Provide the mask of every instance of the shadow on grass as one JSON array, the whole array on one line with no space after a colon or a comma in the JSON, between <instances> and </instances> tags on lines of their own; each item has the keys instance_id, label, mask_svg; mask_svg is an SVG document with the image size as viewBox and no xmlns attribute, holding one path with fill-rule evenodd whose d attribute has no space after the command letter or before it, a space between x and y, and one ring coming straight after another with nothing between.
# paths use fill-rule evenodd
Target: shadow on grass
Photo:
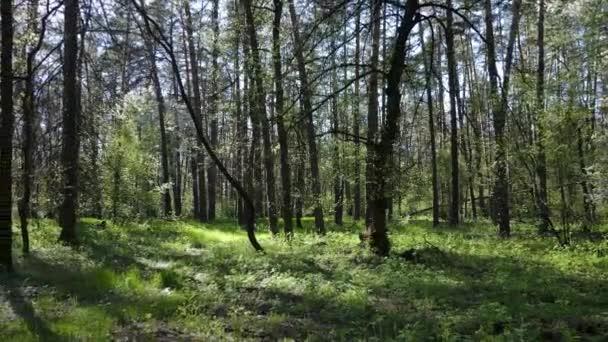
<instances>
[{"instance_id":1,"label":"shadow on grass","mask_svg":"<svg viewBox=\"0 0 608 342\"><path fill-rule=\"evenodd\" d=\"M5 285L7 297L13 312L23 320L32 334L44 341L60 341L65 340L51 330L46 321L39 316L29 300L23 292L22 286L19 283L17 274L4 279L3 278Z\"/></svg>"}]
</instances>

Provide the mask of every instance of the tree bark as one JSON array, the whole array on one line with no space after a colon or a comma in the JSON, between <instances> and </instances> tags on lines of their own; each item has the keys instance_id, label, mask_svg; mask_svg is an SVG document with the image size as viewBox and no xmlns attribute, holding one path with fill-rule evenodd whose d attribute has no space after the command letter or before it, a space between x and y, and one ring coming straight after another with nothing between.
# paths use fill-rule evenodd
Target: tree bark
<instances>
[{"instance_id":1,"label":"tree bark","mask_svg":"<svg viewBox=\"0 0 608 342\"><path fill-rule=\"evenodd\" d=\"M390 252L390 243L387 235L386 218L386 196L388 189L391 159L393 152L393 146L399 134L399 123L401 116L401 96L400 85L405 63L406 43L413 27L417 24L419 16L418 12L419 5L417 0L408 0L405 6L405 10L399 24L390 60L390 66L387 76L387 85L386 89L387 99L387 115L380 134L380 141L369 145L373 150L373 164L375 171L371 182L375 187L370 196L371 204L371 219L362 237L369 240L370 247L376 254L384 256ZM380 1L372 0L372 11L380 11ZM371 16L378 17L379 13Z\"/></svg>"},{"instance_id":2,"label":"tree bark","mask_svg":"<svg viewBox=\"0 0 608 342\"><path fill-rule=\"evenodd\" d=\"M184 7L186 23L185 28L188 44L188 50L190 65L192 88L192 105L197 119L202 128L203 124L201 109L202 104L198 68L198 61L193 34L192 17L189 4L189 1L184 1ZM207 222L208 218L207 211L207 196L205 174L205 162L202 148L199 147L196 158L198 164L196 168L198 172L197 175L198 180L195 182L198 186L197 192L198 194L198 208L196 211L198 215L198 219L202 222Z\"/></svg>"},{"instance_id":3,"label":"tree bark","mask_svg":"<svg viewBox=\"0 0 608 342\"><path fill-rule=\"evenodd\" d=\"M495 177L495 183L493 193L493 202L495 215L499 228L499 235L504 238L510 237L510 220L507 154L507 144L504 136L504 132L507 116L507 105L510 77L515 39L517 33L519 22L521 0L514 0L512 7L513 16L510 29L506 55L504 60L505 68L503 75L502 92L500 98L498 98L498 74L496 66L496 59L492 21L492 11L491 0L486 0L485 5L486 38L487 44L488 68L490 79L490 98L493 104L492 108L495 134L496 152L494 167Z\"/></svg>"},{"instance_id":4,"label":"tree bark","mask_svg":"<svg viewBox=\"0 0 608 342\"><path fill-rule=\"evenodd\" d=\"M167 143L167 138L165 126L165 114L166 110L156 63L156 54L152 42L147 42L148 46L148 51L150 62L150 72L157 102L157 107L159 118L160 135L161 145L161 160L163 191L162 195L163 201L163 208L164 216L168 217L172 215L172 210L169 183L170 185L169 170Z\"/></svg>"},{"instance_id":5,"label":"tree bark","mask_svg":"<svg viewBox=\"0 0 608 342\"><path fill-rule=\"evenodd\" d=\"M60 214L60 224L62 228L59 239L68 244L77 244L76 228L79 187L79 157L80 135L79 129L80 123L80 86L78 78L78 33L79 5L78 0L65 0L64 5L64 34L63 81L63 108L62 157L64 189L63 187L63 201Z\"/></svg>"},{"instance_id":6,"label":"tree bark","mask_svg":"<svg viewBox=\"0 0 608 342\"><path fill-rule=\"evenodd\" d=\"M300 78L301 95L302 95L303 116L305 120L307 140L308 144L309 160L311 171L311 187L314 204L315 228L319 234L324 235L326 231L324 223L323 210L321 200L321 185L316 138L314 123L312 103L312 90L308 78L308 73L306 69L306 62L304 56L304 42L301 38L300 34L299 25L293 0L288 0L290 16L292 24L296 58L298 71Z\"/></svg>"},{"instance_id":7,"label":"tree bark","mask_svg":"<svg viewBox=\"0 0 608 342\"><path fill-rule=\"evenodd\" d=\"M12 193L12 143L14 124L13 101L13 77L12 62L13 40L13 3L9 0L0 2L1 29L0 82L1 109L2 119L0 126L0 263L8 273L13 271L12 254L12 206L13 202Z\"/></svg>"},{"instance_id":8,"label":"tree bark","mask_svg":"<svg viewBox=\"0 0 608 342\"><path fill-rule=\"evenodd\" d=\"M210 133L210 142L213 148L217 148L218 142L218 106L219 94L218 89L219 67L218 63L219 49L218 43L219 35L219 0L213 0L212 13L213 43L212 50L211 90L210 103L210 114L211 118L209 127ZM208 211L207 215L210 222L216 219L216 194L218 185L217 176L217 170L214 164L210 163L207 170Z\"/></svg>"},{"instance_id":9,"label":"tree bark","mask_svg":"<svg viewBox=\"0 0 608 342\"><path fill-rule=\"evenodd\" d=\"M458 133L457 112L458 80L456 69L456 63L454 41L453 24L452 1L448 0L447 5L449 8L446 12L447 19L446 32L446 49L448 68L448 82L450 105L450 144L451 166L451 197L449 215L449 221L450 225L457 225L459 221L460 196L459 179L458 146Z\"/></svg>"},{"instance_id":10,"label":"tree bark","mask_svg":"<svg viewBox=\"0 0 608 342\"><path fill-rule=\"evenodd\" d=\"M424 58L425 79L426 87L427 104L429 119L429 128L431 152L432 184L432 206L433 226L437 226L439 223L439 196L438 187L437 164L435 133L435 129L433 109L432 84L433 55L434 51L434 41L430 45L430 58ZM421 45L424 51L425 46L424 41L424 34L422 29L420 29L420 35ZM434 37L432 32L430 36Z\"/></svg>"},{"instance_id":11,"label":"tree bark","mask_svg":"<svg viewBox=\"0 0 608 342\"><path fill-rule=\"evenodd\" d=\"M353 220L356 221L361 218L361 170L359 165L360 151L360 84L359 80L360 76L360 68L359 64L361 59L360 54L360 36L361 24L360 13L358 13L356 18L355 29L355 79L354 88L353 119L353 130L355 150L354 153L355 155L353 201Z\"/></svg>"},{"instance_id":12,"label":"tree bark","mask_svg":"<svg viewBox=\"0 0 608 342\"><path fill-rule=\"evenodd\" d=\"M545 0L539 0L538 24L537 27L538 34L537 38L538 52L538 57L536 91L536 106L537 114L536 119L537 137L536 141L537 153L537 158L536 173L538 184L537 205L540 222L538 227L539 233L544 234L548 232L550 223L550 214L548 202L547 181L546 156L544 146L544 84L545 72L544 33Z\"/></svg>"},{"instance_id":13,"label":"tree bark","mask_svg":"<svg viewBox=\"0 0 608 342\"><path fill-rule=\"evenodd\" d=\"M289 155L288 134L285 125L284 98L281 55L280 46L280 33L283 4L283 0L273 0L274 7L273 28L272 30L273 40L272 50L273 54L273 65L275 85L275 113L277 124L277 128L280 151L280 166L281 178L282 200L282 215L284 223L284 233L288 239L293 235L293 225L292 220L293 214L291 200L291 180L289 160Z\"/></svg>"}]
</instances>

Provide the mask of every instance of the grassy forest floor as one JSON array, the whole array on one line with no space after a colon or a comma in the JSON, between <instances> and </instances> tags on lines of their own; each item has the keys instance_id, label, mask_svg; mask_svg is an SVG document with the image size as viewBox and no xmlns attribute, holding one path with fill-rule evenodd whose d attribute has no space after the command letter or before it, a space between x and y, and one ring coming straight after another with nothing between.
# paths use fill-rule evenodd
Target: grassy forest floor
<instances>
[{"instance_id":1,"label":"grassy forest floor","mask_svg":"<svg viewBox=\"0 0 608 342\"><path fill-rule=\"evenodd\" d=\"M348 221L343 227L331 227L327 237L319 238L310 232L298 232L291 244L259 232L260 240L268 253L258 256L247 243L245 234L230 221L207 225L189 221L158 221L97 229L95 220L85 218L78 227L83 245L76 251L56 244L59 229L52 221L40 220L32 226L33 252L29 258L17 257L17 275L0 277L0 341L57 340L293 340L521 340L608 340L608 239L594 241L575 239L574 246L566 249L556 248L554 239L536 237L532 226L514 225L515 236L507 241L498 240L489 224L464 225L458 228L432 228L428 221L402 222L391 227L394 256L381 260L357 245L360 227Z\"/></svg>"}]
</instances>

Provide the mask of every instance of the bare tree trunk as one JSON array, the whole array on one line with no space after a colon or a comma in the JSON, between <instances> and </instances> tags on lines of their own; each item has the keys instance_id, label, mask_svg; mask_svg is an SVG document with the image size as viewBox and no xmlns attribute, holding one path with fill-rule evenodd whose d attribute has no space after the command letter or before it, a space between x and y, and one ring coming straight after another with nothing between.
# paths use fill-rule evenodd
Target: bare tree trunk
<instances>
[{"instance_id":1,"label":"bare tree trunk","mask_svg":"<svg viewBox=\"0 0 608 342\"><path fill-rule=\"evenodd\" d=\"M355 80L354 89L353 120L353 130L355 149L354 189L353 190L354 194L353 215L353 220L358 221L361 217L361 170L359 165L360 151L360 101L360 68L359 64L361 59L360 54L360 21L360 13L358 13L356 18L355 31Z\"/></svg>"},{"instance_id":2,"label":"bare tree trunk","mask_svg":"<svg viewBox=\"0 0 608 342\"><path fill-rule=\"evenodd\" d=\"M377 255L388 255L390 248L390 243L387 236L386 217L386 194L388 190L391 160L393 152L393 146L399 134L399 123L401 116L401 97L400 84L405 62L406 43L412 29L418 21L418 0L408 0L405 5L405 11L400 21L390 61L390 66L387 76L387 116L382 129L379 142L369 145L374 150L373 157L374 172L371 182L375 187L370 195L371 205L371 219L362 238L369 240L370 247ZM380 10L380 0L372 0L372 18L378 18Z\"/></svg>"},{"instance_id":3,"label":"bare tree trunk","mask_svg":"<svg viewBox=\"0 0 608 342\"><path fill-rule=\"evenodd\" d=\"M80 121L80 93L78 75L78 33L79 5L78 0L65 0L64 5L64 30L63 85L64 89L63 100L62 163L64 174L63 202L61 206L60 218L61 232L59 239L68 244L77 244L76 228L79 185L79 157L80 135L79 131Z\"/></svg>"},{"instance_id":4,"label":"bare tree trunk","mask_svg":"<svg viewBox=\"0 0 608 342\"><path fill-rule=\"evenodd\" d=\"M303 116L305 120L309 154L309 159L311 170L311 185L314 204L315 227L318 233L322 235L326 232L324 223L323 210L321 200L321 187L317 148L312 105L312 90L308 78L308 73L306 69L306 62L304 56L304 42L301 38L300 34L299 25L293 0L288 0L290 16L292 24L295 49L295 54L297 62L297 67L300 78L300 84L302 96L302 103L304 111Z\"/></svg>"},{"instance_id":5,"label":"bare tree trunk","mask_svg":"<svg viewBox=\"0 0 608 342\"><path fill-rule=\"evenodd\" d=\"M451 161L451 197L449 215L449 221L450 225L457 225L459 221L460 196L459 181L458 144L457 104L458 88L458 78L456 70L456 63L454 43L453 22L453 15L451 10L452 6L452 1L448 0L447 5L450 9L446 11L447 20L446 33L446 50L448 66L448 82L450 105L450 139Z\"/></svg>"},{"instance_id":6,"label":"bare tree trunk","mask_svg":"<svg viewBox=\"0 0 608 342\"><path fill-rule=\"evenodd\" d=\"M337 225L342 225L343 221L344 201L344 183L341 166L341 160L339 140L336 133L335 135L334 142L333 160L334 178L333 182L334 198L334 223ZM340 132L340 126L338 108L338 97L336 94L331 101L331 119L334 132ZM335 56L332 59L332 72L331 81L332 93L337 94L338 90L337 70ZM335 42L333 39L331 45L331 50L336 52Z\"/></svg>"},{"instance_id":7,"label":"bare tree trunk","mask_svg":"<svg viewBox=\"0 0 608 342\"><path fill-rule=\"evenodd\" d=\"M219 95L218 90L219 67L218 62L219 48L218 44L219 34L219 0L213 0L212 15L213 38L212 57L211 83L210 112L211 117L210 124L210 142L213 148L217 148L218 142L218 99ZM209 221L213 221L216 216L216 193L218 185L217 176L217 170L214 164L210 163L207 170L208 212L207 217Z\"/></svg>"},{"instance_id":8,"label":"bare tree trunk","mask_svg":"<svg viewBox=\"0 0 608 342\"><path fill-rule=\"evenodd\" d=\"M504 60L505 68L503 75L502 94L498 99L498 74L496 66L496 59L492 21L492 13L491 0L486 0L485 7L486 36L488 60L488 68L490 79L490 98L493 104L492 107L495 134L496 150L494 169L496 179L493 194L493 201L496 220L499 226L499 236L506 238L510 236L510 221L507 152L507 144L504 135L507 113L507 105L510 77L515 39L518 30L521 0L513 0L513 16L510 30L506 56Z\"/></svg>"},{"instance_id":9,"label":"bare tree trunk","mask_svg":"<svg viewBox=\"0 0 608 342\"><path fill-rule=\"evenodd\" d=\"M161 145L161 152L162 184L164 188L162 195L163 199L163 210L164 216L168 217L172 215L171 199L169 185L170 184L168 158L167 145L167 139L165 127L165 104L163 96L156 63L156 54L152 42L147 42L150 62L150 72L157 102L157 107L159 118L160 135Z\"/></svg>"},{"instance_id":10,"label":"bare tree trunk","mask_svg":"<svg viewBox=\"0 0 608 342\"><path fill-rule=\"evenodd\" d=\"M280 33L283 4L283 0L273 0L274 7L273 28L272 32L273 36L273 43L272 47L275 88L275 113L277 124L278 138L280 150L280 163L282 198L282 213L284 224L284 231L287 238L290 238L293 234L291 194L291 180L289 160L289 155L288 134L285 125L284 98L281 57L280 46Z\"/></svg>"},{"instance_id":11,"label":"bare tree trunk","mask_svg":"<svg viewBox=\"0 0 608 342\"><path fill-rule=\"evenodd\" d=\"M538 24L537 28L538 34L537 40L538 50L537 82L536 83L536 105L537 113L536 120L537 136L536 140L537 156L536 173L538 184L537 204L540 222L538 227L539 233L544 234L549 231L550 219L550 214L548 202L547 181L546 156L544 149L544 93L545 64L544 41L545 0L539 0Z\"/></svg>"},{"instance_id":12,"label":"bare tree trunk","mask_svg":"<svg viewBox=\"0 0 608 342\"><path fill-rule=\"evenodd\" d=\"M200 86L198 68L198 61L193 34L192 18L188 0L184 4L184 8L186 19L185 31L187 36L192 86L192 93L193 95L192 102L193 109L201 127L203 124L201 109L202 104L201 99ZM197 182L192 182L198 184L198 208L196 211L198 214L198 218L201 222L205 222L208 220L207 211L205 171L204 163L205 164L203 151L199 148L197 155Z\"/></svg>"},{"instance_id":13,"label":"bare tree trunk","mask_svg":"<svg viewBox=\"0 0 608 342\"><path fill-rule=\"evenodd\" d=\"M368 83L368 102L367 125L368 123L367 138L368 146L366 160L366 200L367 204L366 211L366 225L370 225L372 218L372 210L374 194L377 185L373 183L377 170L375 168L375 149L369 144L375 144L377 139L378 125L378 73L374 71L370 75ZM381 0L371 0L370 4L372 8L371 19L371 34L372 38L371 49L371 60L370 64L372 70L378 70L380 40Z\"/></svg>"},{"instance_id":14,"label":"bare tree trunk","mask_svg":"<svg viewBox=\"0 0 608 342\"><path fill-rule=\"evenodd\" d=\"M433 226L439 225L439 199L437 170L435 132L435 128L433 112L432 82L431 79L433 66L434 42L431 42L430 47L430 58L424 58L425 76L426 90L427 104L429 119L429 129L431 148L432 187L433 222ZM425 48L423 31L421 28L420 31L421 47ZM432 31L430 35L434 38Z\"/></svg>"},{"instance_id":15,"label":"bare tree trunk","mask_svg":"<svg viewBox=\"0 0 608 342\"><path fill-rule=\"evenodd\" d=\"M1 32L0 81L1 111L0 138L0 263L8 273L13 271L12 256L12 206L13 202L12 193L12 143L14 124L13 101L13 77L12 62L13 40L13 4L11 0L1 1L0 7L1 23Z\"/></svg>"}]
</instances>

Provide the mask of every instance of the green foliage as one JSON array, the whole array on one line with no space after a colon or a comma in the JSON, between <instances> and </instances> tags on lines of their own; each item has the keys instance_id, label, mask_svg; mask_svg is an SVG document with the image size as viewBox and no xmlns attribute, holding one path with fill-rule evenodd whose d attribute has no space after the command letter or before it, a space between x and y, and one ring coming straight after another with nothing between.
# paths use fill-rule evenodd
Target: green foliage
<instances>
[{"instance_id":1,"label":"green foliage","mask_svg":"<svg viewBox=\"0 0 608 342\"><path fill-rule=\"evenodd\" d=\"M152 100L148 93L143 94L130 94L113 110L114 124L110 131L110 139L103 157L104 173L103 171L105 202L105 210L115 219L121 220L145 217L154 217L159 215L160 191L162 186L170 185L159 185L157 177L159 161L158 134L155 121L143 118L155 114Z\"/></svg>"},{"instance_id":2,"label":"green foliage","mask_svg":"<svg viewBox=\"0 0 608 342\"><path fill-rule=\"evenodd\" d=\"M580 239L569 249L554 248L554 240L536 236L534 226L515 225L516 236L508 241L496 240L493 226L485 224L432 228L428 221L401 222L390 227L395 254L382 260L358 245L359 223L346 222L344 228L333 227L325 238L299 231L290 243L260 233L260 239L268 251L257 255L247 244L245 233L229 221L208 225L187 221L154 221L120 226L111 224L104 230L98 230L96 220L85 219L78 227L83 243L77 252L54 243L58 228L52 221L41 221L31 234L37 249L30 258L18 258L16 277L0 279L0 287L11 289L0 293L0 340L35 341L37 335L50 339L101 340L124 338L153 340L168 336L178 339L208 339L213 338L265 340L289 339L302 340L474 340L569 339L602 340L608 337L608 318L605 313L608 297L604 284L608 279L608 245ZM30 316L16 309L31 304ZM313 221L305 218L305 230L312 230ZM405 257L409 250L416 258Z\"/></svg>"}]
</instances>

